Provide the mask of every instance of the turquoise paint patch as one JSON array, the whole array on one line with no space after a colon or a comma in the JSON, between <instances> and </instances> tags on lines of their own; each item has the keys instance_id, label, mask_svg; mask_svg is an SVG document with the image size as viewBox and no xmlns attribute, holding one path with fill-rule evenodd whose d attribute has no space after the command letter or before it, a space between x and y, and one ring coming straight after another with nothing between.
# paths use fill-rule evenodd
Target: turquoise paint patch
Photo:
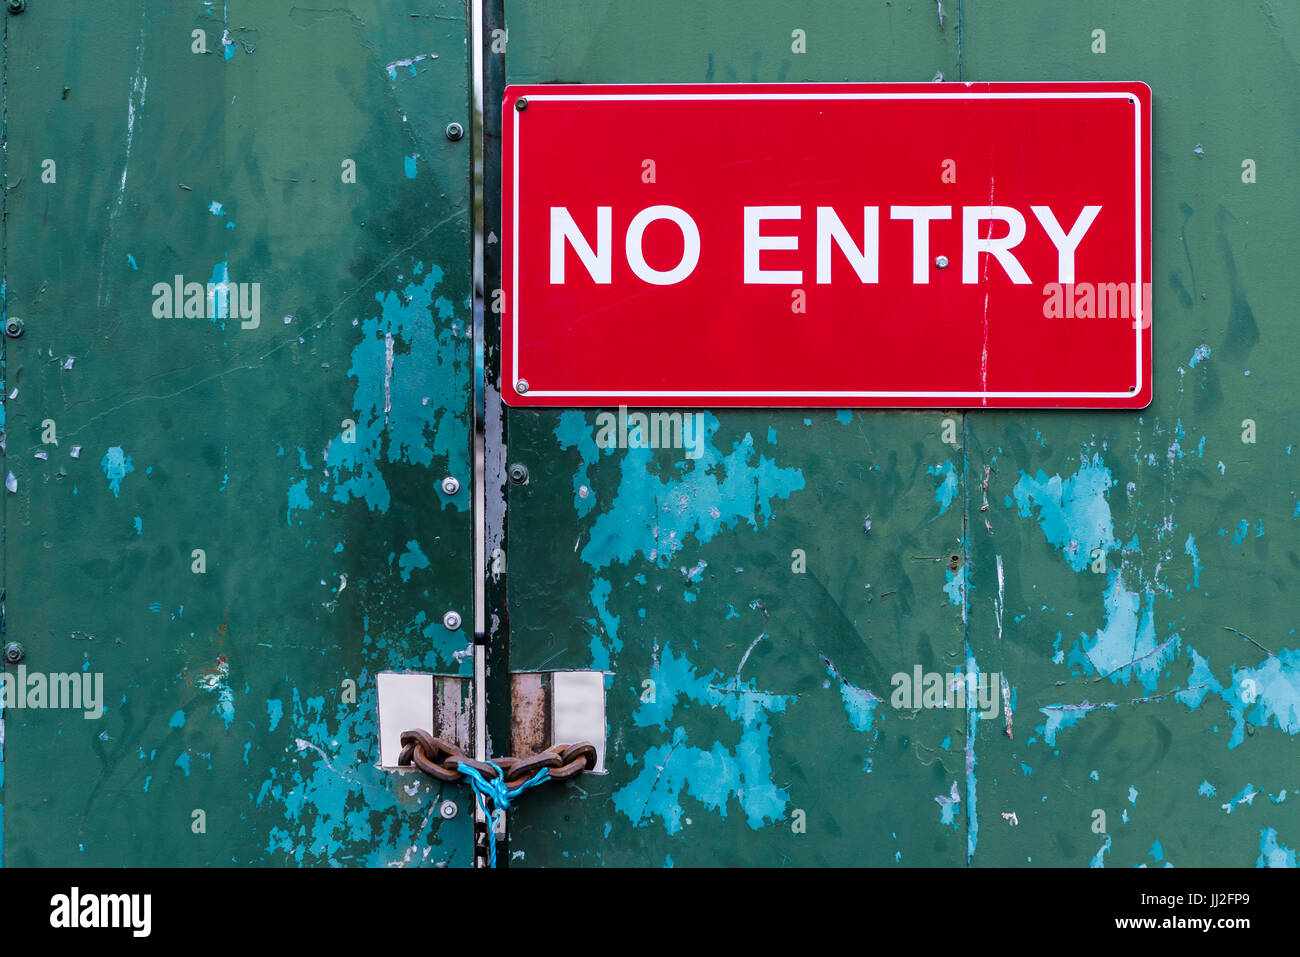
<instances>
[{"instance_id":1,"label":"turquoise paint patch","mask_svg":"<svg viewBox=\"0 0 1300 957\"><path fill-rule=\"evenodd\" d=\"M957 782L953 781L948 795L937 795L934 800L941 806L941 824L949 826L956 830L959 825L955 815L961 800Z\"/></svg>"},{"instance_id":2,"label":"turquoise paint patch","mask_svg":"<svg viewBox=\"0 0 1300 957\"><path fill-rule=\"evenodd\" d=\"M1163 669L1176 658L1181 644L1181 638L1176 634L1162 642L1157 641L1154 623L1154 593L1149 589L1141 596L1125 588L1119 570L1114 568L1109 574L1108 586L1104 595L1105 625L1091 638L1084 637L1075 645L1068 658L1070 663L1109 679L1114 683L1128 684L1135 679L1149 692L1154 691Z\"/></svg>"},{"instance_id":3,"label":"turquoise paint patch","mask_svg":"<svg viewBox=\"0 0 1300 957\"><path fill-rule=\"evenodd\" d=\"M281 722L283 715L283 702L278 699L269 699L267 702L267 712L269 721L268 732L274 732Z\"/></svg>"},{"instance_id":4,"label":"turquoise paint patch","mask_svg":"<svg viewBox=\"0 0 1300 957\"><path fill-rule=\"evenodd\" d=\"M1214 694L1223 701L1235 725L1227 748L1233 749L1243 743L1247 721L1256 728L1275 726L1289 735L1300 733L1300 650L1282 649L1256 667L1232 668L1227 683L1221 682L1214 674L1207 659L1193 649L1190 653L1193 667L1186 681L1187 689L1176 693L1175 697L1191 710L1199 709L1208 695Z\"/></svg>"},{"instance_id":5,"label":"turquoise paint patch","mask_svg":"<svg viewBox=\"0 0 1300 957\"><path fill-rule=\"evenodd\" d=\"M134 471L132 459L124 453L124 449L118 445L110 448L101 460L100 465L108 481L109 487L115 498L119 497L121 485L126 475Z\"/></svg>"},{"instance_id":6,"label":"turquoise paint patch","mask_svg":"<svg viewBox=\"0 0 1300 957\"><path fill-rule=\"evenodd\" d=\"M1108 551L1116 547L1112 517L1106 494L1114 483L1111 473L1097 454L1083 463L1073 477L1063 480L1059 474L1049 478L1041 468L1032 479L1023 471L1012 492L1021 517L1032 517L1034 508L1038 509L1037 519L1047 540L1062 551L1074 572L1082 571L1091 560L1093 550L1099 548Z\"/></svg>"},{"instance_id":7,"label":"turquoise paint patch","mask_svg":"<svg viewBox=\"0 0 1300 957\"><path fill-rule=\"evenodd\" d=\"M449 844L438 826L429 831L419 810L428 797L410 799L401 788L392 786L391 774L373 766L378 712L374 684L363 674L357 703L336 705L332 714L327 712L323 695L304 699L295 687L285 714L295 746L278 766L273 767L253 800L258 808L280 808L284 821L271 827L265 849L268 854L283 856L297 865L382 867L400 859L413 846L433 848L429 863L470 864L471 850ZM390 653L382 656L376 670L419 670L419 659Z\"/></svg>"},{"instance_id":8,"label":"turquoise paint patch","mask_svg":"<svg viewBox=\"0 0 1300 957\"><path fill-rule=\"evenodd\" d=\"M1265 828L1260 831L1260 854L1255 865L1260 868L1297 868L1297 851L1279 843L1276 828Z\"/></svg>"},{"instance_id":9,"label":"turquoise paint patch","mask_svg":"<svg viewBox=\"0 0 1300 957\"><path fill-rule=\"evenodd\" d=\"M1197 795L1214 797L1217 792L1216 788L1208 780L1204 780L1198 788Z\"/></svg>"},{"instance_id":10,"label":"turquoise paint patch","mask_svg":"<svg viewBox=\"0 0 1300 957\"><path fill-rule=\"evenodd\" d=\"M977 812L978 790L978 781L975 769L978 764L975 749L977 726L981 716L974 695L967 699L966 715L967 721L965 757L966 785L967 843L967 864L969 867L977 850L979 827L979 821ZM974 676L978 680L980 672L976 659L967 651L966 674Z\"/></svg>"},{"instance_id":11,"label":"turquoise paint patch","mask_svg":"<svg viewBox=\"0 0 1300 957\"><path fill-rule=\"evenodd\" d=\"M585 517L596 504L594 493L590 490L589 467L599 458L600 450L595 441L593 425L589 424L585 413L579 410L566 410L560 414L554 433L562 449L575 448L581 457L581 464L572 481L574 496L574 508L580 518Z\"/></svg>"},{"instance_id":12,"label":"turquoise paint patch","mask_svg":"<svg viewBox=\"0 0 1300 957\"><path fill-rule=\"evenodd\" d=\"M137 535L142 534L142 517L137 516L133 518L133 526Z\"/></svg>"},{"instance_id":13,"label":"turquoise paint patch","mask_svg":"<svg viewBox=\"0 0 1300 957\"><path fill-rule=\"evenodd\" d=\"M292 524L293 514L295 510L305 510L313 508L313 503L308 494L308 479L302 479L290 485L288 492L288 506L286 512L286 524Z\"/></svg>"},{"instance_id":14,"label":"turquoise paint patch","mask_svg":"<svg viewBox=\"0 0 1300 957\"><path fill-rule=\"evenodd\" d=\"M227 261L223 261L215 264L208 282L206 292L207 298L210 302L209 311L211 315L211 322L215 323L229 318L229 273ZM221 328L225 329L225 323L221 321Z\"/></svg>"},{"instance_id":15,"label":"turquoise paint patch","mask_svg":"<svg viewBox=\"0 0 1300 957\"><path fill-rule=\"evenodd\" d=\"M1045 743L1050 747L1054 747L1056 743L1056 736L1060 730L1072 727L1079 723L1084 717L1089 709L1084 707L1073 707L1061 705L1055 705L1039 709L1047 718L1046 723L1035 728L1038 733L1043 735Z\"/></svg>"},{"instance_id":16,"label":"turquoise paint patch","mask_svg":"<svg viewBox=\"0 0 1300 957\"><path fill-rule=\"evenodd\" d=\"M870 691L856 686L840 676L833 667L827 667L827 674L839 682L842 701L851 725L859 732L871 731L875 718L875 710L881 699Z\"/></svg>"},{"instance_id":17,"label":"turquoise paint patch","mask_svg":"<svg viewBox=\"0 0 1300 957\"><path fill-rule=\"evenodd\" d=\"M1248 783L1236 796L1221 806L1225 813L1231 814L1236 807L1242 804L1253 806L1253 800L1260 793L1252 784Z\"/></svg>"},{"instance_id":18,"label":"turquoise paint patch","mask_svg":"<svg viewBox=\"0 0 1300 957\"><path fill-rule=\"evenodd\" d=\"M967 566L963 565L955 572L945 569L946 584L943 586L943 590L948 597L950 604L959 607L963 605L967 586Z\"/></svg>"},{"instance_id":19,"label":"turquoise paint patch","mask_svg":"<svg viewBox=\"0 0 1300 957\"><path fill-rule=\"evenodd\" d=\"M1184 552L1192 559L1193 567L1193 583L1189 588L1199 588L1199 577L1202 566L1199 559L1199 552L1193 535L1189 534L1185 543Z\"/></svg>"},{"instance_id":20,"label":"turquoise paint patch","mask_svg":"<svg viewBox=\"0 0 1300 957\"><path fill-rule=\"evenodd\" d=\"M409 581L414 570L428 568L430 564L429 559L422 551L419 544L416 540L411 540L406 543L406 550L398 559L398 564L401 571L401 577L403 581Z\"/></svg>"},{"instance_id":21,"label":"turquoise paint patch","mask_svg":"<svg viewBox=\"0 0 1300 957\"><path fill-rule=\"evenodd\" d=\"M186 723L186 713L182 710L176 710L171 716L167 725L172 728L183 728Z\"/></svg>"},{"instance_id":22,"label":"turquoise paint patch","mask_svg":"<svg viewBox=\"0 0 1300 957\"><path fill-rule=\"evenodd\" d=\"M417 175L417 161L420 155L418 153L404 157L404 168L405 176L409 179L414 179Z\"/></svg>"},{"instance_id":23,"label":"turquoise paint patch","mask_svg":"<svg viewBox=\"0 0 1300 957\"><path fill-rule=\"evenodd\" d=\"M944 514L950 506L958 491L958 481L956 469L951 461L946 461L945 463L927 468L927 474L940 477L940 482L935 492L934 501L940 505L939 515Z\"/></svg>"},{"instance_id":24,"label":"turquoise paint patch","mask_svg":"<svg viewBox=\"0 0 1300 957\"><path fill-rule=\"evenodd\" d=\"M1090 863L1090 868L1104 868L1104 856L1110 853L1112 844L1112 838L1107 835L1101 847Z\"/></svg>"},{"instance_id":25,"label":"turquoise paint patch","mask_svg":"<svg viewBox=\"0 0 1300 957\"><path fill-rule=\"evenodd\" d=\"M607 604L612 592L612 585L608 580L598 577L593 580L593 586L589 595L592 606L597 610L599 623L603 626L604 636L598 633L591 638L592 670L607 671L612 669L612 656L617 654L624 646L618 634L620 619L608 610ZM595 629L597 625L597 619L589 619L587 623Z\"/></svg>"},{"instance_id":26,"label":"turquoise paint patch","mask_svg":"<svg viewBox=\"0 0 1300 957\"><path fill-rule=\"evenodd\" d=\"M669 835L682 830L682 798L685 793L725 818L731 799L735 799L753 830L782 817L790 795L772 781L769 715L784 711L795 698L758 691L753 681L743 682L715 671L700 677L685 655L677 655L666 644L659 665L651 673L656 687L655 701L642 703L633 714L633 722L640 727L656 726L666 731L680 703L718 709L739 726L738 738L730 748L717 740L707 749L691 745L686 727L674 724L669 742L648 748L639 758L640 770L630 782L613 793L614 807L640 827L658 818ZM634 766L638 761L629 751L628 758Z\"/></svg>"},{"instance_id":27,"label":"turquoise paint patch","mask_svg":"<svg viewBox=\"0 0 1300 957\"><path fill-rule=\"evenodd\" d=\"M449 322L436 320L431 310L436 291L444 278L443 269L431 264L419 279L398 290L375 294L381 313L359 322L361 339L351 352L352 364L347 375L356 381L353 401L356 441L344 443L341 431L330 440L324 460L333 484L322 483L335 502L363 501L369 509L386 513L392 500L383 467L386 462L428 466L445 463L445 475L469 475L469 424L463 396L470 394L472 363L458 361L467 344ZM441 505L463 511L470 507L470 496L440 497Z\"/></svg>"},{"instance_id":28,"label":"turquoise paint patch","mask_svg":"<svg viewBox=\"0 0 1300 957\"><path fill-rule=\"evenodd\" d=\"M683 463L680 478L663 478L650 468L653 450L637 448L624 449L619 488L609 509L596 517L580 557L597 570L617 562L628 563L637 555L666 568L689 536L704 544L723 530L747 524L756 529L772 516L772 499L784 499L806 485L800 469L782 467L756 452L749 432L734 443L730 452L723 455L712 442L720 423L711 415L705 412L706 437L701 458ZM584 470L595 460L583 459Z\"/></svg>"}]
</instances>

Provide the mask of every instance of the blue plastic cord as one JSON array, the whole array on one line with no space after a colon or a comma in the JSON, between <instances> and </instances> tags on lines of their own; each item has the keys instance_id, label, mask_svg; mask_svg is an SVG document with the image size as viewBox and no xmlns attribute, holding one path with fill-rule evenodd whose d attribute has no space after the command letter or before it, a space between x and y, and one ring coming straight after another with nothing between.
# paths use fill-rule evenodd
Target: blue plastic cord
<instances>
[{"instance_id":1,"label":"blue plastic cord","mask_svg":"<svg viewBox=\"0 0 1300 957\"><path fill-rule=\"evenodd\" d=\"M478 804L488 821L490 848L490 866L495 868L497 864L495 827L493 819L485 803L485 799L490 799L494 808L504 811L508 809L512 801L525 791L549 780L550 776L547 768L542 768L531 778L513 789L506 787L504 773L498 765L489 761L489 765L497 770L497 777L488 782L477 770L467 765L462 765L458 768L469 780Z\"/></svg>"}]
</instances>

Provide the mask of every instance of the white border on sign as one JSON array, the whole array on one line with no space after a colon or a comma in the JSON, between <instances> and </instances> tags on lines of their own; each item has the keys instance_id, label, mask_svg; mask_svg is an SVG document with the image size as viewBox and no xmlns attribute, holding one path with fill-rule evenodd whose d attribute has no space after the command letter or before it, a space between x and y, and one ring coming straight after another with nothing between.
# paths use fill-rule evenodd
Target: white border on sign
<instances>
[{"instance_id":1,"label":"white border on sign","mask_svg":"<svg viewBox=\"0 0 1300 957\"><path fill-rule=\"evenodd\" d=\"M818 398L1070 398L1093 399L1130 398L1141 393L1146 385L1143 376L1142 194L1142 149L1141 104L1130 92L1001 92L973 91L921 93L757 93L527 94L528 102L763 100L991 99L1128 99L1134 104L1135 245L1136 305L1130 304L1135 311L1135 391L1112 392L944 391L817 391L761 390L730 391L716 390L529 390L528 397L585 397L760 398L795 397ZM509 387L519 382L519 313L518 290L520 111L515 110L513 120L512 299L508 306L512 316L512 376Z\"/></svg>"}]
</instances>

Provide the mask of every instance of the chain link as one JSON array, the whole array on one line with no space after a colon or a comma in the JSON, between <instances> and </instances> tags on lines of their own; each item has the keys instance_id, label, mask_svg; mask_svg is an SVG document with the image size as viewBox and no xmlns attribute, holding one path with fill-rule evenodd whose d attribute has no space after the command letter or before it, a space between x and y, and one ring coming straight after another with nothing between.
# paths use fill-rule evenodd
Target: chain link
<instances>
[{"instance_id":1,"label":"chain link","mask_svg":"<svg viewBox=\"0 0 1300 957\"><path fill-rule=\"evenodd\" d=\"M538 753L527 757L507 757L495 758L488 762L474 760L457 746L428 732L416 729L404 732L400 739L402 747L398 760L399 766L412 766L440 781L457 782L465 777L460 767L471 767L489 782L496 779L499 767L507 787L515 787L529 780L541 769L547 769L549 778L564 780L595 769L597 761L597 751L592 743L584 741L568 744L554 744Z\"/></svg>"}]
</instances>

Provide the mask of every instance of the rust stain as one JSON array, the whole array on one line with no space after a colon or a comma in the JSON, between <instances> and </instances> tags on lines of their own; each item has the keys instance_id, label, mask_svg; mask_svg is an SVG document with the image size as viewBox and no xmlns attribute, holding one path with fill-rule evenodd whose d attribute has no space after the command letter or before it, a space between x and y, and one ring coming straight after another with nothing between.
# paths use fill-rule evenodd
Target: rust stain
<instances>
[{"instance_id":1,"label":"rust stain","mask_svg":"<svg viewBox=\"0 0 1300 957\"><path fill-rule=\"evenodd\" d=\"M511 742L511 755L522 756L533 755L545 749L550 743L551 735L548 680L545 674L536 672L521 672L512 675L511 690L512 719Z\"/></svg>"}]
</instances>

